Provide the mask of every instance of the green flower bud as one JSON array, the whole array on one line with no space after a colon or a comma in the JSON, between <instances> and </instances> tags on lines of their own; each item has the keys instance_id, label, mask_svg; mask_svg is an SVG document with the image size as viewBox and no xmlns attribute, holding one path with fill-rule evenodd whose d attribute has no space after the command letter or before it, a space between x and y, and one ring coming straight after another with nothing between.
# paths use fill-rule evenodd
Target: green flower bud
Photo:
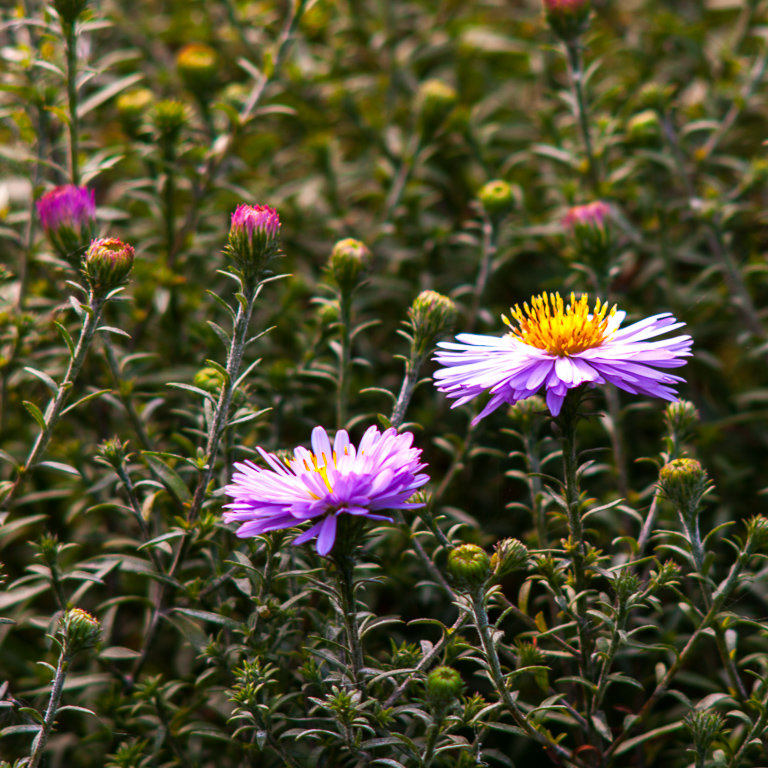
<instances>
[{"instance_id":1,"label":"green flower bud","mask_svg":"<svg viewBox=\"0 0 768 768\"><path fill-rule=\"evenodd\" d=\"M189 119L189 111L187 106L182 102L174 100L163 100L156 103L152 113L152 122L162 144L168 146L175 145L178 141L182 129L187 123Z\"/></svg>"},{"instance_id":2,"label":"green flower bud","mask_svg":"<svg viewBox=\"0 0 768 768\"><path fill-rule=\"evenodd\" d=\"M527 569L528 561L528 549L522 542L514 538L506 538L496 543L493 554L490 561L491 568L494 576L499 579L509 573L519 570L523 570Z\"/></svg>"},{"instance_id":3,"label":"green flower bud","mask_svg":"<svg viewBox=\"0 0 768 768\"><path fill-rule=\"evenodd\" d=\"M129 245L116 238L100 238L93 241L84 256L82 270L93 290L100 293L105 293L123 284L126 280L132 268L134 259L134 249Z\"/></svg>"},{"instance_id":4,"label":"green flower bud","mask_svg":"<svg viewBox=\"0 0 768 768\"><path fill-rule=\"evenodd\" d=\"M721 733L724 723L723 717L714 710L693 710L686 715L683 722L693 742L695 752L704 759L713 742Z\"/></svg>"},{"instance_id":5,"label":"green flower bud","mask_svg":"<svg viewBox=\"0 0 768 768\"><path fill-rule=\"evenodd\" d=\"M66 611L60 621L58 633L61 638L64 651L68 656L72 656L78 652L94 646L99 641L101 633L101 627L97 619L82 609L73 608Z\"/></svg>"},{"instance_id":6,"label":"green flower bud","mask_svg":"<svg viewBox=\"0 0 768 768\"><path fill-rule=\"evenodd\" d=\"M436 79L430 79L421 84L417 97L419 130L426 139L432 137L444 124L458 101L458 95L455 89L443 81Z\"/></svg>"},{"instance_id":7,"label":"green flower bud","mask_svg":"<svg viewBox=\"0 0 768 768\"><path fill-rule=\"evenodd\" d=\"M697 460L688 458L680 458L668 463L660 470L658 484L663 495L673 503L684 518L688 519L694 515L702 498L712 487L706 471Z\"/></svg>"},{"instance_id":8,"label":"green flower bud","mask_svg":"<svg viewBox=\"0 0 768 768\"><path fill-rule=\"evenodd\" d=\"M489 217L496 219L500 218L510 210L514 202L514 197L512 188L510 184L503 180L493 180L486 183L478 192L478 198Z\"/></svg>"},{"instance_id":9,"label":"green flower bud","mask_svg":"<svg viewBox=\"0 0 768 768\"><path fill-rule=\"evenodd\" d=\"M517 427L526 432L530 430L532 426L537 426L543 416L548 413L544 399L536 395L519 401L509 408L508 414Z\"/></svg>"},{"instance_id":10,"label":"green flower bud","mask_svg":"<svg viewBox=\"0 0 768 768\"><path fill-rule=\"evenodd\" d=\"M446 666L440 666L431 671L427 677L425 686L426 698L434 708L440 710L445 709L458 700L463 688L463 682L461 676L457 670Z\"/></svg>"},{"instance_id":11,"label":"green flower bud","mask_svg":"<svg viewBox=\"0 0 768 768\"><path fill-rule=\"evenodd\" d=\"M684 400L680 400L668 404L665 410L664 417L664 422L668 433L671 438L677 442L684 442L690 437L692 432L700 420L699 412L691 402Z\"/></svg>"},{"instance_id":12,"label":"green flower bud","mask_svg":"<svg viewBox=\"0 0 768 768\"><path fill-rule=\"evenodd\" d=\"M575 41L586 30L590 7L590 0L544 0L545 15L550 26L557 36L567 43Z\"/></svg>"},{"instance_id":13,"label":"green flower bud","mask_svg":"<svg viewBox=\"0 0 768 768\"><path fill-rule=\"evenodd\" d=\"M206 98L220 81L220 70L217 52L209 46L201 43L189 43L180 49L176 57L176 65L179 73L187 88L199 98Z\"/></svg>"},{"instance_id":14,"label":"green flower bud","mask_svg":"<svg viewBox=\"0 0 768 768\"><path fill-rule=\"evenodd\" d=\"M634 141L639 143L643 143L657 139L659 136L660 127L658 114L655 110L647 109L635 115L628 120L627 125L627 133L629 138Z\"/></svg>"},{"instance_id":15,"label":"green flower bud","mask_svg":"<svg viewBox=\"0 0 768 768\"><path fill-rule=\"evenodd\" d=\"M680 569L678 564L671 560L668 560L660 565L658 572L651 572L652 584L655 590L667 586L673 586L679 583Z\"/></svg>"},{"instance_id":16,"label":"green flower bud","mask_svg":"<svg viewBox=\"0 0 768 768\"><path fill-rule=\"evenodd\" d=\"M753 551L758 552L768 549L768 518L761 515L755 515L747 520L746 525L748 540L747 546Z\"/></svg>"},{"instance_id":17,"label":"green flower bud","mask_svg":"<svg viewBox=\"0 0 768 768\"><path fill-rule=\"evenodd\" d=\"M218 369L211 367L203 367L194 374L193 381L193 385L205 391L215 395L219 394L225 382L225 377Z\"/></svg>"},{"instance_id":18,"label":"green flower bud","mask_svg":"<svg viewBox=\"0 0 768 768\"><path fill-rule=\"evenodd\" d=\"M333 249L327 265L330 274L342 293L350 293L362 279L369 268L373 258L371 253L361 241L350 238L346 238L337 242Z\"/></svg>"},{"instance_id":19,"label":"green flower bud","mask_svg":"<svg viewBox=\"0 0 768 768\"><path fill-rule=\"evenodd\" d=\"M626 605L634 597L638 594L640 587L640 578L628 568L623 568L613 576L612 585L620 604Z\"/></svg>"},{"instance_id":20,"label":"green flower bud","mask_svg":"<svg viewBox=\"0 0 768 768\"><path fill-rule=\"evenodd\" d=\"M408 311L409 320L413 331L414 347L418 354L426 354L436 338L450 331L454 324L457 316L457 309L455 304L450 298L431 290L425 290L418 295Z\"/></svg>"},{"instance_id":21,"label":"green flower bud","mask_svg":"<svg viewBox=\"0 0 768 768\"><path fill-rule=\"evenodd\" d=\"M448 574L458 586L471 589L483 586L491 575L491 562L486 552L478 546L473 544L465 544L453 549L448 556L447 565Z\"/></svg>"},{"instance_id":22,"label":"green flower bud","mask_svg":"<svg viewBox=\"0 0 768 768\"><path fill-rule=\"evenodd\" d=\"M62 22L71 23L76 22L87 6L88 0L54 0L53 4Z\"/></svg>"},{"instance_id":23,"label":"green flower bud","mask_svg":"<svg viewBox=\"0 0 768 768\"><path fill-rule=\"evenodd\" d=\"M639 106L655 110L659 112L664 112L668 106L672 96L673 90L673 86L663 84L655 82L649 82L641 88L638 98L638 102Z\"/></svg>"},{"instance_id":24,"label":"green flower bud","mask_svg":"<svg viewBox=\"0 0 768 768\"><path fill-rule=\"evenodd\" d=\"M535 642L523 641L518 641L515 646L517 669L526 667L543 665L545 659L545 655Z\"/></svg>"},{"instance_id":25,"label":"green flower bud","mask_svg":"<svg viewBox=\"0 0 768 768\"><path fill-rule=\"evenodd\" d=\"M128 442L123 443L118 436L101 442L98 448L98 453L112 468L119 469L124 463L128 456L127 450Z\"/></svg>"}]
</instances>

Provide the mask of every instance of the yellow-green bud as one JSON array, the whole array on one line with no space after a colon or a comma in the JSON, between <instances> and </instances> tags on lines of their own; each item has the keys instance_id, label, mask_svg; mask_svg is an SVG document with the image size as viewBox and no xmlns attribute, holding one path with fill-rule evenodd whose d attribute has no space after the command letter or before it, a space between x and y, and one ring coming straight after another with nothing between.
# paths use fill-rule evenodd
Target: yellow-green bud
<instances>
[{"instance_id":1,"label":"yellow-green bud","mask_svg":"<svg viewBox=\"0 0 768 768\"><path fill-rule=\"evenodd\" d=\"M638 105L661 112L666 109L671 99L674 87L656 82L649 82L641 88L638 98Z\"/></svg>"},{"instance_id":2,"label":"yellow-green bud","mask_svg":"<svg viewBox=\"0 0 768 768\"><path fill-rule=\"evenodd\" d=\"M486 552L478 546L473 544L464 544L452 550L448 556L447 565L447 570L450 577L458 586L471 589L483 586L491 575L491 562Z\"/></svg>"},{"instance_id":3,"label":"yellow-green bud","mask_svg":"<svg viewBox=\"0 0 768 768\"><path fill-rule=\"evenodd\" d=\"M658 138L660 128L658 112L650 108L636 114L629 119L627 123L627 133L630 139L637 142L644 142Z\"/></svg>"},{"instance_id":4,"label":"yellow-green bud","mask_svg":"<svg viewBox=\"0 0 768 768\"><path fill-rule=\"evenodd\" d=\"M126 133L132 136L136 134L144 118L155 99L153 92L147 88L134 88L123 93L116 99L116 108L124 129Z\"/></svg>"},{"instance_id":5,"label":"yellow-green bud","mask_svg":"<svg viewBox=\"0 0 768 768\"><path fill-rule=\"evenodd\" d=\"M519 401L509 408L508 414L517 427L527 433L541 421L542 417L548 413L544 399L535 395Z\"/></svg>"},{"instance_id":6,"label":"yellow-green bud","mask_svg":"<svg viewBox=\"0 0 768 768\"><path fill-rule=\"evenodd\" d=\"M187 88L200 98L205 98L215 87L219 82L219 64L217 52L209 46L201 43L189 43L181 48L177 54L176 59L177 69Z\"/></svg>"},{"instance_id":7,"label":"yellow-green bud","mask_svg":"<svg viewBox=\"0 0 768 768\"><path fill-rule=\"evenodd\" d=\"M450 298L431 290L425 290L418 295L408 311L409 320L413 331L414 347L417 354L426 354L436 338L450 331L454 324L457 316L457 309L455 304Z\"/></svg>"},{"instance_id":8,"label":"yellow-green bud","mask_svg":"<svg viewBox=\"0 0 768 768\"><path fill-rule=\"evenodd\" d=\"M669 434L679 440L684 440L699 421L700 417L698 411L691 402L684 400L679 401L668 404L665 410L664 417L665 425Z\"/></svg>"},{"instance_id":9,"label":"yellow-green bud","mask_svg":"<svg viewBox=\"0 0 768 768\"><path fill-rule=\"evenodd\" d=\"M370 267L372 260L372 255L368 248L360 241L352 238L347 238L336 242L328 262L328 269L335 282L343 293L350 293L362 279Z\"/></svg>"},{"instance_id":10,"label":"yellow-green bud","mask_svg":"<svg viewBox=\"0 0 768 768\"><path fill-rule=\"evenodd\" d=\"M503 180L493 180L486 183L478 192L478 197L486 212L491 219L496 219L500 218L508 212L512 207L514 200L513 190L510 184Z\"/></svg>"},{"instance_id":11,"label":"yellow-green bud","mask_svg":"<svg viewBox=\"0 0 768 768\"><path fill-rule=\"evenodd\" d=\"M659 487L664 496L672 502L685 518L694 514L702 498L711 487L707 473L698 460L688 458L674 459L662 467L659 474Z\"/></svg>"},{"instance_id":12,"label":"yellow-green bud","mask_svg":"<svg viewBox=\"0 0 768 768\"><path fill-rule=\"evenodd\" d=\"M218 394L225 381L225 377L218 369L211 367L203 367L194 374L193 381L194 386L212 394Z\"/></svg>"},{"instance_id":13,"label":"yellow-green bud","mask_svg":"<svg viewBox=\"0 0 768 768\"><path fill-rule=\"evenodd\" d=\"M450 667L440 666L431 671L427 677L425 687L427 700L436 709L445 709L457 700L463 689L463 681L458 671Z\"/></svg>"},{"instance_id":14,"label":"yellow-green bud","mask_svg":"<svg viewBox=\"0 0 768 768\"><path fill-rule=\"evenodd\" d=\"M66 611L60 621L58 633L62 639L64 653L71 656L82 650L92 647L99 641L101 633L101 627L97 619L82 609L73 608Z\"/></svg>"},{"instance_id":15,"label":"yellow-green bud","mask_svg":"<svg viewBox=\"0 0 768 768\"><path fill-rule=\"evenodd\" d=\"M430 79L421 84L417 96L419 127L422 134L425 138L430 138L442 127L458 101L458 96L455 89L443 81L436 79Z\"/></svg>"},{"instance_id":16,"label":"yellow-green bud","mask_svg":"<svg viewBox=\"0 0 768 768\"><path fill-rule=\"evenodd\" d=\"M688 713L683 721L685 726L689 733L697 755L704 757L709 751L713 741L719 736L724 724L723 716L713 710L701 710L695 709Z\"/></svg>"},{"instance_id":17,"label":"yellow-green bud","mask_svg":"<svg viewBox=\"0 0 768 768\"><path fill-rule=\"evenodd\" d=\"M498 579L502 578L509 573L519 570L526 570L528 563L528 549L522 542L514 538L505 538L498 542L495 546L490 562L491 568L494 576Z\"/></svg>"},{"instance_id":18,"label":"yellow-green bud","mask_svg":"<svg viewBox=\"0 0 768 768\"><path fill-rule=\"evenodd\" d=\"M748 540L748 546L755 552L763 551L768 549L768 518L761 515L755 515L747 520L746 524Z\"/></svg>"},{"instance_id":19,"label":"yellow-green bud","mask_svg":"<svg viewBox=\"0 0 768 768\"><path fill-rule=\"evenodd\" d=\"M666 560L661 564L657 573L651 573L653 587L656 589L668 586L673 586L679 583L680 571L680 566L672 560Z\"/></svg>"},{"instance_id":20,"label":"yellow-green bud","mask_svg":"<svg viewBox=\"0 0 768 768\"><path fill-rule=\"evenodd\" d=\"M82 269L92 289L97 292L102 293L113 289L123 284L126 280L132 268L134 259L134 249L129 245L116 238L99 238L92 242L83 259Z\"/></svg>"}]
</instances>

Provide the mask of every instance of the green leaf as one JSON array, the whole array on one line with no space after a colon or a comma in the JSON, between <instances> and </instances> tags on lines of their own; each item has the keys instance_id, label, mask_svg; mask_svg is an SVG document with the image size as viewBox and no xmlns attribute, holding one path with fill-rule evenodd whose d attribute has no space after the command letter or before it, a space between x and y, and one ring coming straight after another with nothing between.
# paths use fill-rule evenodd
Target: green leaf
<instances>
[{"instance_id":1,"label":"green leaf","mask_svg":"<svg viewBox=\"0 0 768 768\"><path fill-rule=\"evenodd\" d=\"M45 419L43 415L38 406L33 403L29 401L23 400L23 404L26 409L32 416L42 430L46 429L46 424Z\"/></svg>"},{"instance_id":2,"label":"green leaf","mask_svg":"<svg viewBox=\"0 0 768 768\"><path fill-rule=\"evenodd\" d=\"M74 476L80 478L81 476L80 472L75 468L67 464L60 462L46 460L36 465L36 467L43 467Z\"/></svg>"},{"instance_id":3,"label":"green leaf","mask_svg":"<svg viewBox=\"0 0 768 768\"><path fill-rule=\"evenodd\" d=\"M156 474L165 487L178 502L182 504L187 502L191 499L191 495L183 479L169 466L156 455L146 452L142 452L142 455L145 459L150 467Z\"/></svg>"},{"instance_id":4,"label":"green leaf","mask_svg":"<svg viewBox=\"0 0 768 768\"><path fill-rule=\"evenodd\" d=\"M215 623L233 629L238 627L239 623L230 618L219 615L212 612L189 608L177 607L172 609L174 613L178 613L205 621Z\"/></svg>"},{"instance_id":5,"label":"green leaf","mask_svg":"<svg viewBox=\"0 0 768 768\"><path fill-rule=\"evenodd\" d=\"M73 410L79 406L104 394L111 393L111 389L102 389L89 393L68 406L61 412L62 416Z\"/></svg>"},{"instance_id":6,"label":"green leaf","mask_svg":"<svg viewBox=\"0 0 768 768\"><path fill-rule=\"evenodd\" d=\"M129 74L117 80L97 91L87 99L79 104L77 110L77 117L81 119L94 109L107 101L126 89L141 81L145 76L141 73Z\"/></svg>"},{"instance_id":7,"label":"green leaf","mask_svg":"<svg viewBox=\"0 0 768 768\"><path fill-rule=\"evenodd\" d=\"M54 395L57 394L59 387L55 380L48 374L40 370L28 366L23 369L41 380L51 391Z\"/></svg>"}]
</instances>

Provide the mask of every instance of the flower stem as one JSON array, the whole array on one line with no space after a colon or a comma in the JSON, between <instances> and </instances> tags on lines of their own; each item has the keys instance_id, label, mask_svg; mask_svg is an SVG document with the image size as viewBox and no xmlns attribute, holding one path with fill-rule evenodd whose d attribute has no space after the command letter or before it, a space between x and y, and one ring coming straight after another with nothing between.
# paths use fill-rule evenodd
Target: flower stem
<instances>
[{"instance_id":1,"label":"flower stem","mask_svg":"<svg viewBox=\"0 0 768 768\"><path fill-rule=\"evenodd\" d=\"M473 297L471 309L467 319L466 327L468 331L472 331L476 323L482 298L490 275L491 264L497 250L497 230L489 216L484 213L482 228L482 241L481 260L473 292Z\"/></svg>"},{"instance_id":2,"label":"flower stem","mask_svg":"<svg viewBox=\"0 0 768 768\"><path fill-rule=\"evenodd\" d=\"M600 186L600 175L592 144L589 128L588 115L583 85L584 72L580 44L576 39L565 44L568 67L573 96L575 103L577 115L587 160L589 181L594 195L598 195Z\"/></svg>"},{"instance_id":3,"label":"flower stem","mask_svg":"<svg viewBox=\"0 0 768 768\"><path fill-rule=\"evenodd\" d=\"M339 364L336 409L337 413L337 429L344 428L347 418L347 409L349 393L349 375L351 340L351 295L345 291L341 291L339 297L339 328L340 332L339 347Z\"/></svg>"},{"instance_id":4,"label":"flower stem","mask_svg":"<svg viewBox=\"0 0 768 768\"><path fill-rule=\"evenodd\" d=\"M336 565L336 572L342 617L347 639L347 648L353 684L358 690L362 690L362 669L364 665L363 653L357 618L354 578L354 568L355 564L353 551L354 545L346 547L340 541L339 552L334 553L333 558Z\"/></svg>"},{"instance_id":5,"label":"flower stem","mask_svg":"<svg viewBox=\"0 0 768 768\"><path fill-rule=\"evenodd\" d=\"M63 23L63 32L65 37L67 70L66 75L69 112L70 156L70 167L72 184L79 186L80 182L79 153L79 122L77 114L78 102L78 92L76 80L77 74L77 44L76 21Z\"/></svg>"},{"instance_id":6,"label":"flower stem","mask_svg":"<svg viewBox=\"0 0 768 768\"><path fill-rule=\"evenodd\" d=\"M70 396L76 379L82 367L89 347L98 328L104 303L107 299L90 289L87 306L82 307L84 314L80 335L76 346L71 355L67 371L54 396L49 402L44 413L44 423L24 463L18 470L16 477L2 502L1 512L7 511L22 485L24 479L45 451L51 438L53 431Z\"/></svg>"},{"instance_id":7,"label":"flower stem","mask_svg":"<svg viewBox=\"0 0 768 768\"><path fill-rule=\"evenodd\" d=\"M53 727L56 715L63 691L63 687L70 663L70 658L62 648L59 658L47 707L41 729L33 744L32 751L27 768L38 768L47 744L48 739Z\"/></svg>"}]
</instances>

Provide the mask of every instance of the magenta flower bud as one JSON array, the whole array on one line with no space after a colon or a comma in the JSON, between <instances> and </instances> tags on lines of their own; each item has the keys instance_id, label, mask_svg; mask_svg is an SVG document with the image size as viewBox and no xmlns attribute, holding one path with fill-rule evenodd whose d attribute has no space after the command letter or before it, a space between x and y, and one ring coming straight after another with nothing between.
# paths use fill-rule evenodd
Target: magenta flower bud
<instances>
[{"instance_id":1,"label":"magenta flower bud","mask_svg":"<svg viewBox=\"0 0 768 768\"><path fill-rule=\"evenodd\" d=\"M100 238L93 241L87 251L83 260L83 271L92 289L96 292L100 293L109 291L119 286L125 282L132 268L134 259L134 251L133 247L116 238Z\"/></svg>"},{"instance_id":2,"label":"magenta flower bud","mask_svg":"<svg viewBox=\"0 0 768 768\"><path fill-rule=\"evenodd\" d=\"M75 268L79 268L82 256L94 235L96 210L94 192L84 187L67 185L56 187L45 194L37 201L36 205L42 226L52 246L58 255Z\"/></svg>"},{"instance_id":3,"label":"magenta flower bud","mask_svg":"<svg viewBox=\"0 0 768 768\"><path fill-rule=\"evenodd\" d=\"M580 257L585 259L597 270L601 272L608 270L611 257L612 245L609 223L611 210L609 205L599 200L585 205L573 206L562 220L563 226L570 231L574 238L576 247Z\"/></svg>"},{"instance_id":4,"label":"magenta flower bud","mask_svg":"<svg viewBox=\"0 0 768 768\"><path fill-rule=\"evenodd\" d=\"M590 9L590 0L543 0L544 8L547 20L553 31L566 43L574 41L584 32Z\"/></svg>"},{"instance_id":5,"label":"magenta flower bud","mask_svg":"<svg viewBox=\"0 0 768 768\"><path fill-rule=\"evenodd\" d=\"M586 226L604 228L606 218L610 213L610 208L608 204L598 200L588 204L571 207L562 222L565 227L573 229L579 226Z\"/></svg>"},{"instance_id":6,"label":"magenta flower bud","mask_svg":"<svg viewBox=\"0 0 768 768\"><path fill-rule=\"evenodd\" d=\"M232 215L228 244L226 251L233 259L247 281L258 279L269 261L279 250L280 219L276 211L268 206L240 204Z\"/></svg>"}]
</instances>

